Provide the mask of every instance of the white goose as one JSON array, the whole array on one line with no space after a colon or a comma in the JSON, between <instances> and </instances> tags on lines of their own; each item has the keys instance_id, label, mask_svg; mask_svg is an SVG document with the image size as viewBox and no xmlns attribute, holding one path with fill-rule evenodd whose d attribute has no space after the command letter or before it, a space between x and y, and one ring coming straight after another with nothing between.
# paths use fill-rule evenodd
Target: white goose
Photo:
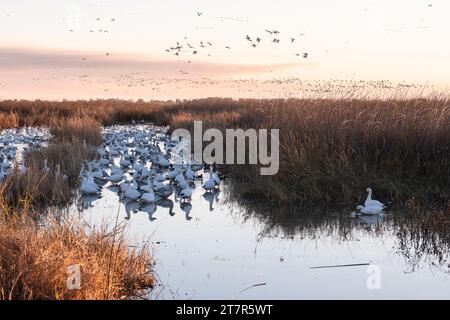
<instances>
[{"instance_id":1,"label":"white goose","mask_svg":"<svg viewBox=\"0 0 450 320\"><path fill-rule=\"evenodd\" d=\"M139 193L134 185L128 184L128 188L127 186L123 194L124 198L134 201L138 200L141 196L141 194Z\"/></svg>"},{"instance_id":2,"label":"white goose","mask_svg":"<svg viewBox=\"0 0 450 320\"><path fill-rule=\"evenodd\" d=\"M215 188L216 184L214 177L212 173L212 168L210 171L209 179L204 183L202 187L207 191L211 191Z\"/></svg>"},{"instance_id":3,"label":"white goose","mask_svg":"<svg viewBox=\"0 0 450 320\"><path fill-rule=\"evenodd\" d=\"M372 190L371 188L367 188L366 190L368 193L367 197L364 204L366 206L364 207L373 206L378 206L382 208L383 208L387 207L382 203L379 201L372 199Z\"/></svg>"},{"instance_id":4,"label":"white goose","mask_svg":"<svg viewBox=\"0 0 450 320\"><path fill-rule=\"evenodd\" d=\"M94 183L90 181L88 177L83 177L82 180L80 188L80 192L84 195L87 195L100 194L100 190L98 186Z\"/></svg>"},{"instance_id":5,"label":"white goose","mask_svg":"<svg viewBox=\"0 0 450 320\"><path fill-rule=\"evenodd\" d=\"M185 201L189 199L191 199L192 195L192 190L189 186L181 190L180 195L181 199Z\"/></svg>"}]
</instances>

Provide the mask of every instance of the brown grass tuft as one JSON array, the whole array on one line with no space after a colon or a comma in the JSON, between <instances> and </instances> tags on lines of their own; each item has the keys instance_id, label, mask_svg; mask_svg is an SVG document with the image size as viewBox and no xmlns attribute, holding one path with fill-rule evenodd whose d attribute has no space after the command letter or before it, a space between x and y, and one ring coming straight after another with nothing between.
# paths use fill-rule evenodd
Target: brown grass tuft
<instances>
[{"instance_id":1,"label":"brown grass tuft","mask_svg":"<svg viewBox=\"0 0 450 320\"><path fill-rule=\"evenodd\" d=\"M0 223L0 299L14 300L19 299L126 299L139 297L154 285L155 281L150 272L151 262L147 247L138 250L127 247L123 234L123 230L119 228L114 232L107 232L106 227L99 230L93 230L79 223L59 223L52 221L49 226L37 227L32 224L15 225ZM70 265L81 265L81 289L67 289L68 268Z\"/></svg>"}]
</instances>

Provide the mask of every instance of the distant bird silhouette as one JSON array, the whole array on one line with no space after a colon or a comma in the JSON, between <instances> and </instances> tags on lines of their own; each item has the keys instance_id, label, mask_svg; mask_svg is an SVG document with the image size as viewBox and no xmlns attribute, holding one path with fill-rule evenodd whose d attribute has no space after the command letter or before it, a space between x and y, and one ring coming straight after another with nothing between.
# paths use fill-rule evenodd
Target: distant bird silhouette
<instances>
[{"instance_id":1,"label":"distant bird silhouette","mask_svg":"<svg viewBox=\"0 0 450 320\"><path fill-rule=\"evenodd\" d=\"M198 53L198 51L194 50L193 53L194 55Z\"/></svg>"},{"instance_id":2,"label":"distant bird silhouette","mask_svg":"<svg viewBox=\"0 0 450 320\"><path fill-rule=\"evenodd\" d=\"M227 46L224 47L227 49L231 49L231 47Z\"/></svg>"},{"instance_id":3,"label":"distant bird silhouette","mask_svg":"<svg viewBox=\"0 0 450 320\"><path fill-rule=\"evenodd\" d=\"M306 58L304 59L308 58L308 53L304 52L306 53L303 53L303 58Z\"/></svg>"},{"instance_id":4,"label":"distant bird silhouette","mask_svg":"<svg viewBox=\"0 0 450 320\"><path fill-rule=\"evenodd\" d=\"M255 48L257 45L253 43L252 46L253 47Z\"/></svg>"},{"instance_id":5,"label":"distant bird silhouette","mask_svg":"<svg viewBox=\"0 0 450 320\"><path fill-rule=\"evenodd\" d=\"M246 40L251 41L252 41L250 37L250 36L247 35L246 38Z\"/></svg>"},{"instance_id":6,"label":"distant bird silhouette","mask_svg":"<svg viewBox=\"0 0 450 320\"><path fill-rule=\"evenodd\" d=\"M208 45L211 46L212 46L212 43L211 42L207 42Z\"/></svg>"},{"instance_id":7,"label":"distant bird silhouette","mask_svg":"<svg viewBox=\"0 0 450 320\"><path fill-rule=\"evenodd\" d=\"M258 43L262 40L261 39L260 37L257 37L256 40Z\"/></svg>"},{"instance_id":8,"label":"distant bird silhouette","mask_svg":"<svg viewBox=\"0 0 450 320\"><path fill-rule=\"evenodd\" d=\"M197 12L197 16L201 16L203 13L204 12Z\"/></svg>"},{"instance_id":9,"label":"distant bird silhouette","mask_svg":"<svg viewBox=\"0 0 450 320\"><path fill-rule=\"evenodd\" d=\"M294 42L295 40L295 38L290 38L291 42Z\"/></svg>"},{"instance_id":10,"label":"distant bird silhouette","mask_svg":"<svg viewBox=\"0 0 450 320\"><path fill-rule=\"evenodd\" d=\"M275 43L279 43L281 41L279 39L275 38L271 41Z\"/></svg>"}]
</instances>

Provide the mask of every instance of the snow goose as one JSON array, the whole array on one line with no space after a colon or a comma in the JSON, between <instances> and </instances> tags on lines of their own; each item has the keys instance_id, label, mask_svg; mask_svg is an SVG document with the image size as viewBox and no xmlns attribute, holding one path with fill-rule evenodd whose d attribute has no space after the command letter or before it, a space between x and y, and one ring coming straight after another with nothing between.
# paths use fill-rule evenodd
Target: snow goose
<instances>
[{"instance_id":1,"label":"snow goose","mask_svg":"<svg viewBox=\"0 0 450 320\"><path fill-rule=\"evenodd\" d=\"M371 188L367 188L366 190L368 193L367 197L364 204L366 207L369 206L378 206L383 208L387 207L384 204L379 201L372 199L372 190Z\"/></svg>"},{"instance_id":2,"label":"snow goose","mask_svg":"<svg viewBox=\"0 0 450 320\"><path fill-rule=\"evenodd\" d=\"M100 190L98 186L94 183L90 182L88 178L83 176L80 188L80 192L84 195L88 195L99 194L100 192Z\"/></svg>"}]
</instances>

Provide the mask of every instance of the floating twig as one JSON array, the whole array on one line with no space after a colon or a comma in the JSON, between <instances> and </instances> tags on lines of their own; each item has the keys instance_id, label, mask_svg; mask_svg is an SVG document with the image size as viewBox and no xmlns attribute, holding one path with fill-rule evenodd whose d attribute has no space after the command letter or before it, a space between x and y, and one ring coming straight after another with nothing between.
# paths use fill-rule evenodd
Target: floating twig
<instances>
[{"instance_id":1,"label":"floating twig","mask_svg":"<svg viewBox=\"0 0 450 320\"><path fill-rule=\"evenodd\" d=\"M268 284L266 283L257 283L259 284L255 284L248 287L239 292L240 293L241 293L250 289L254 287L263 286Z\"/></svg>"},{"instance_id":2,"label":"floating twig","mask_svg":"<svg viewBox=\"0 0 450 320\"><path fill-rule=\"evenodd\" d=\"M361 266L366 266L371 264L369 263L359 263L357 264L351 264L337 265L321 266L311 267L308 269L313 269L330 268L346 267Z\"/></svg>"}]
</instances>

